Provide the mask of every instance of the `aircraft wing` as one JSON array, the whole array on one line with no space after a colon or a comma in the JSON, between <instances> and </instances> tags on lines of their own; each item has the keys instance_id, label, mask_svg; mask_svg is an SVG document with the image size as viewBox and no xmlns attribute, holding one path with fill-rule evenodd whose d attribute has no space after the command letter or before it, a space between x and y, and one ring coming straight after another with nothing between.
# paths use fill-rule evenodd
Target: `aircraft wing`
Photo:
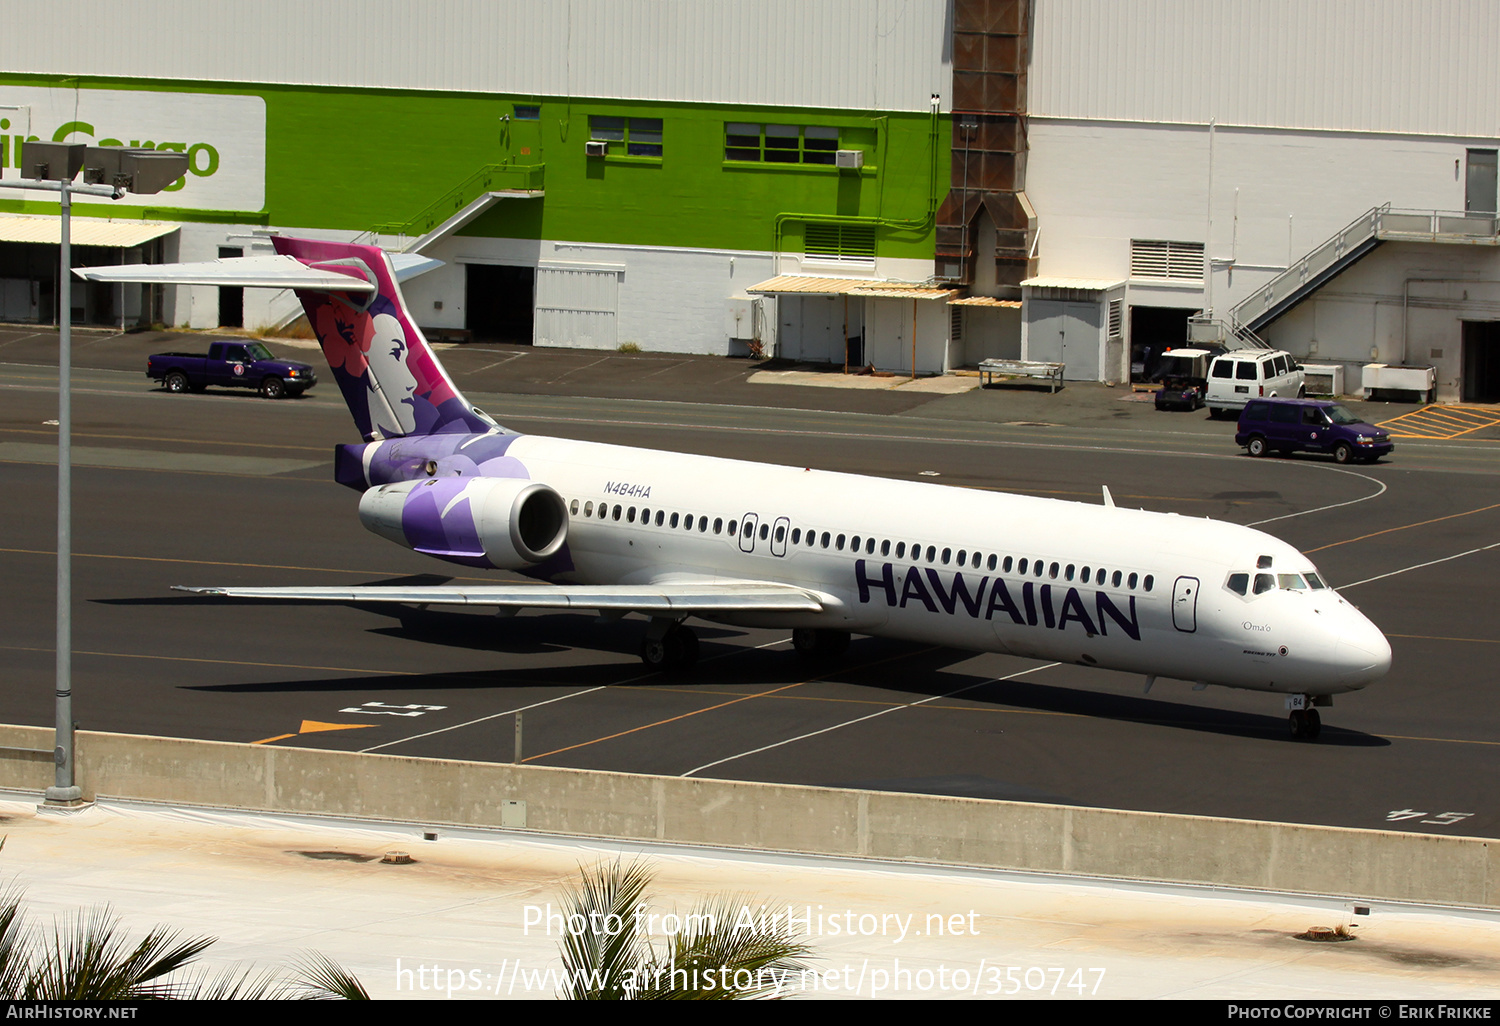
<instances>
[{"instance_id":1,"label":"aircraft wing","mask_svg":"<svg viewBox=\"0 0 1500 1026\"><path fill-rule=\"evenodd\" d=\"M600 611L620 613L635 612L656 616L708 615L745 612L820 612L825 606L816 593L790 585L742 580L644 585L566 585L534 584L461 586L244 587L198 587L174 586L174 590L197 594L254 599L426 605L433 604Z\"/></svg>"},{"instance_id":2,"label":"aircraft wing","mask_svg":"<svg viewBox=\"0 0 1500 1026\"><path fill-rule=\"evenodd\" d=\"M75 269L74 273L85 280L102 282L184 284L193 285L291 288L315 291L334 291L350 293L367 293L375 291L375 286L368 281L335 271L316 269L288 255L260 255L188 263L120 265Z\"/></svg>"},{"instance_id":3,"label":"aircraft wing","mask_svg":"<svg viewBox=\"0 0 1500 1026\"><path fill-rule=\"evenodd\" d=\"M257 255L196 262L161 264L130 264L73 269L76 276L89 281L134 284L174 284L243 287L288 288L319 292L370 293L377 289L373 282L318 266L311 266L289 255ZM402 282L443 265L442 261L415 254L389 253L397 281Z\"/></svg>"}]
</instances>

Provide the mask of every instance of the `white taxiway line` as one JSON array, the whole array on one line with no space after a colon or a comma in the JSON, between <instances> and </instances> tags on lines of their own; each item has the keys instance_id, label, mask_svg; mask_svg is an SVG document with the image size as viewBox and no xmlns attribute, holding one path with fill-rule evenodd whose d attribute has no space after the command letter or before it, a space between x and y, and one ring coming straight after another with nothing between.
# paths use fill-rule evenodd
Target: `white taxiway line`
<instances>
[{"instance_id":1,"label":"white taxiway line","mask_svg":"<svg viewBox=\"0 0 1500 1026\"><path fill-rule=\"evenodd\" d=\"M954 690L945 694L930 696L921 700L887 708L814 731L720 759L684 772L679 776L686 777L722 764L810 738L894 712L913 708L932 701L950 697L989 684L1012 679L1038 671L1062 665L1058 662L1052 662L1004 676L989 679Z\"/></svg>"},{"instance_id":2,"label":"white taxiway line","mask_svg":"<svg viewBox=\"0 0 1500 1026\"><path fill-rule=\"evenodd\" d=\"M1500 543L1494 543L1489 545L1469 550L1446 557L1418 564L1348 584L1341 585L1337 590L1342 591L1352 587L1392 577L1410 571L1424 568L1494 549L1500 548Z\"/></svg>"},{"instance_id":3,"label":"white taxiway line","mask_svg":"<svg viewBox=\"0 0 1500 1026\"><path fill-rule=\"evenodd\" d=\"M1283 520L1351 505L1377 498L1387 490L1386 484L1376 479L1363 474L1338 468L1332 468L1335 472L1344 473L1373 483L1378 486L1378 490L1369 495L1333 504L1306 510L1299 511L1249 523L1245 526L1255 527Z\"/></svg>"},{"instance_id":4,"label":"white taxiway line","mask_svg":"<svg viewBox=\"0 0 1500 1026\"><path fill-rule=\"evenodd\" d=\"M438 729L394 740L360 750L361 755L408 742L462 729L466 727L593 693L609 688L633 683L658 675L658 671L651 671L617 681L529 704ZM787 637L751 647L750 651L762 649L789 642L791 638ZM737 649L700 661L705 663L735 655L744 650Z\"/></svg>"}]
</instances>

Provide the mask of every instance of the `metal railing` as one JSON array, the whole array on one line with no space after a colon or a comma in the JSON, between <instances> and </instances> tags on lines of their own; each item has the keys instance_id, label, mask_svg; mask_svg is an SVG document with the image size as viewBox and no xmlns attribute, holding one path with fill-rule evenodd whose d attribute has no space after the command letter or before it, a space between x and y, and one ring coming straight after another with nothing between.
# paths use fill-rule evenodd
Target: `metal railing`
<instances>
[{"instance_id":1,"label":"metal railing","mask_svg":"<svg viewBox=\"0 0 1500 1026\"><path fill-rule=\"evenodd\" d=\"M410 220L403 222L386 222L374 225L355 241L372 241L381 236L421 237L452 217L486 192L502 190L540 191L543 187L545 165L496 164L483 166L435 200Z\"/></svg>"},{"instance_id":2,"label":"metal railing","mask_svg":"<svg viewBox=\"0 0 1500 1026\"><path fill-rule=\"evenodd\" d=\"M1229 314L1230 323L1239 331L1249 331L1249 326L1258 318L1272 311L1345 260L1346 256L1375 240L1382 215L1389 211L1389 203L1367 211L1234 306Z\"/></svg>"},{"instance_id":3,"label":"metal railing","mask_svg":"<svg viewBox=\"0 0 1500 1026\"><path fill-rule=\"evenodd\" d=\"M1235 335L1254 335L1249 326L1264 315L1285 307L1301 293L1325 280L1333 270L1382 241L1402 241L1459 244L1500 245L1500 219L1493 213L1468 213L1455 211L1394 209L1387 204L1370 209L1234 306L1228 316L1228 324Z\"/></svg>"}]
</instances>

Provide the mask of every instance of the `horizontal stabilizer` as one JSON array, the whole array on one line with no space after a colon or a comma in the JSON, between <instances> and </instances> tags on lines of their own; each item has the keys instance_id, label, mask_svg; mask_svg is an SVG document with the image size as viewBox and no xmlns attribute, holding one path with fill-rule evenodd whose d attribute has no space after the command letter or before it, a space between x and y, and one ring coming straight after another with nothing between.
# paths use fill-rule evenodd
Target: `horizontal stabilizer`
<instances>
[{"instance_id":1,"label":"horizontal stabilizer","mask_svg":"<svg viewBox=\"0 0 1500 1026\"><path fill-rule=\"evenodd\" d=\"M820 612L824 605L815 593L789 585L755 582L707 582L652 585L617 585L609 586L537 584L461 586L271 587L259 588L174 586L174 590L199 594L251 599L423 605L472 605L497 607L636 612L656 616L708 615L744 612Z\"/></svg>"},{"instance_id":2,"label":"horizontal stabilizer","mask_svg":"<svg viewBox=\"0 0 1500 1026\"><path fill-rule=\"evenodd\" d=\"M85 280L101 282L144 283L284 288L324 292L372 293L377 288L372 282L337 271L317 269L287 255L260 255L189 263L121 265L75 269L74 273Z\"/></svg>"}]
</instances>

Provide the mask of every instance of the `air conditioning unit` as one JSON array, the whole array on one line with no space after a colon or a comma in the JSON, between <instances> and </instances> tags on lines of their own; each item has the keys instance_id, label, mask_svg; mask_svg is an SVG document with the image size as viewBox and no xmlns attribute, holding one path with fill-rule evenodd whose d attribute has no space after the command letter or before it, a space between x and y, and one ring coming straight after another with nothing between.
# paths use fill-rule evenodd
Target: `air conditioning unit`
<instances>
[{"instance_id":1,"label":"air conditioning unit","mask_svg":"<svg viewBox=\"0 0 1500 1026\"><path fill-rule=\"evenodd\" d=\"M586 155L590 157L601 157L607 155L608 149L608 141L603 141L592 140L585 143Z\"/></svg>"},{"instance_id":2,"label":"air conditioning unit","mask_svg":"<svg viewBox=\"0 0 1500 1026\"><path fill-rule=\"evenodd\" d=\"M836 166L841 169L862 169L864 161L864 152L860 150L837 150L836 155Z\"/></svg>"}]
</instances>

